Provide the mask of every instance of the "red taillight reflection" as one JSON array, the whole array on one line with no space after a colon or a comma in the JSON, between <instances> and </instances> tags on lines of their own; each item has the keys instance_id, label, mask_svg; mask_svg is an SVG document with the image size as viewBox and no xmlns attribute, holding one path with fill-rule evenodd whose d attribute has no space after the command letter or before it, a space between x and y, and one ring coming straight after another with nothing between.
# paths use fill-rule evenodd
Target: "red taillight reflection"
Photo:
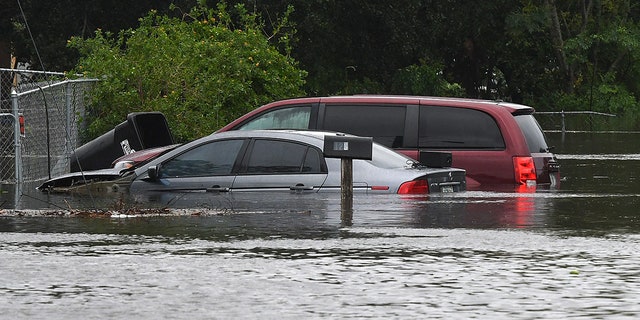
<instances>
[{"instance_id":1,"label":"red taillight reflection","mask_svg":"<svg viewBox=\"0 0 640 320\"><path fill-rule=\"evenodd\" d=\"M425 194L429 192L429 190L428 185L426 180L415 180L411 181L405 182L399 187L397 194Z\"/></svg>"},{"instance_id":2,"label":"red taillight reflection","mask_svg":"<svg viewBox=\"0 0 640 320\"><path fill-rule=\"evenodd\" d=\"M531 157L514 157L513 160L514 168L516 183L526 185L535 184L537 179L536 170L533 158Z\"/></svg>"}]
</instances>

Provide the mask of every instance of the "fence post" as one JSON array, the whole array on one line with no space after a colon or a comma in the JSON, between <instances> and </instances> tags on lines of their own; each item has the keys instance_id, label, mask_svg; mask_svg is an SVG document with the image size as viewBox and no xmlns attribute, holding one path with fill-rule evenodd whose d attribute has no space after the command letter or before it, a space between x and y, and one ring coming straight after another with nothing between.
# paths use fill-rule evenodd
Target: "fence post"
<instances>
[{"instance_id":1,"label":"fence post","mask_svg":"<svg viewBox=\"0 0 640 320\"><path fill-rule=\"evenodd\" d=\"M22 161L21 142L20 140L21 136L20 131L19 116L18 95L15 89L12 89L11 94L12 105L14 121L14 131L15 165L15 178L17 184L22 184L23 180L22 171Z\"/></svg>"},{"instance_id":2,"label":"fence post","mask_svg":"<svg viewBox=\"0 0 640 320\"><path fill-rule=\"evenodd\" d=\"M352 226L353 214L353 166L351 158L342 158L341 161L341 220L344 226Z\"/></svg>"},{"instance_id":3,"label":"fence post","mask_svg":"<svg viewBox=\"0 0 640 320\"><path fill-rule=\"evenodd\" d=\"M65 155L66 159L71 159L71 155L73 148L71 140L71 134L70 129L71 131L72 113L72 95L71 91L72 87L72 82L67 82L65 89L65 108L66 112L65 115L65 128L64 132L65 138L64 136L65 144ZM69 166L67 169L71 167Z\"/></svg>"}]
</instances>

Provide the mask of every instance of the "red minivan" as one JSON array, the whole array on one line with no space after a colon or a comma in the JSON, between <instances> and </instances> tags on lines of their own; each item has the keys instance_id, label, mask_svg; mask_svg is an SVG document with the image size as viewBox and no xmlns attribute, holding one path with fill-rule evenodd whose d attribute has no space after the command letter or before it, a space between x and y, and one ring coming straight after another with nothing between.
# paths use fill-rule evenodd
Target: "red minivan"
<instances>
[{"instance_id":1,"label":"red minivan","mask_svg":"<svg viewBox=\"0 0 640 320\"><path fill-rule=\"evenodd\" d=\"M218 131L264 129L301 129L335 131L371 137L376 141L418 160L421 152L430 151L444 152L451 155L451 166L466 169L468 190L490 190L500 186L531 186L546 185L555 187L560 183L559 166L554 155L550 151L541 128L533 115L535 110L528 106L497 101L455 98L411 96L373 95L342 96L299 98L273 102L262 106L237 119Z\"/></svg>"}]
</instances>

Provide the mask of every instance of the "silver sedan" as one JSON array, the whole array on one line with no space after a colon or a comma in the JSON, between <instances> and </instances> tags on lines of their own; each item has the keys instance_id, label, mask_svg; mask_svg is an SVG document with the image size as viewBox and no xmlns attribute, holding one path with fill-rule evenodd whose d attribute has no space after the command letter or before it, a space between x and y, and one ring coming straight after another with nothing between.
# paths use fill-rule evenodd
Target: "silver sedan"
<instances>
[{"instance_id":1,"label":"silver sedan","mask_svg":"<svg viewBox=\"0 0 640 320\"><path fill-rule=\"evenodd\" d=\"M341 159L325 157L325 137L342 134L328 132L265 130L253 131L236 131L216 133L181 146L148 162L135 170L135 178L131 185L131 192L148 191L205 191L228 192L251 191L278 191L311 192L340 191L341 185ZM373 143L371 153L371 160L352 159L354 192L411 194L437 192L452 192L465 190L465 170L452 168L429 168L421 165L415 161L383 146Z\"/></svg>"},{"instance_id":2,"label":"silver sedan","mask_svg":"<svg viewBox=\"0 0 640 320\"><path fill-rule=\"evenodd\" d=\"M341 159L330 157L325 149L325 140L333 140L337 137L356 137L333 132L278 130L258 130L254 131L234 131L215 133L159 154L149 160L128 167L126 163L117 163L114 168L70 174L52 179L41 185L38 189L55 191L106 190L111 191L128 189L131 193L216 192L249 192L282 191L298 193L331 192L341 191L342 168ZM372 143L368 160L352 159L353 192L378 193L419 194L462 191L466 189L464 170L455 168L433 168L424 166L414 160L376 143Z\"/></svg>"}]
</instances>

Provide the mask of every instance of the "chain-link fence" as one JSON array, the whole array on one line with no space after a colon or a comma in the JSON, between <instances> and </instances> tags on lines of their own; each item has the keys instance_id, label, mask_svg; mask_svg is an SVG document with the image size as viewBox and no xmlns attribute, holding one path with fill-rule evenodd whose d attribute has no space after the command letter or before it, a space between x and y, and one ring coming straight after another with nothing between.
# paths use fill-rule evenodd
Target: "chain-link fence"
<instances>
[{"instance_id":1,"label":"chain-link fence","mask_svg":"<svg viewBox=\"0 0 640 320\"><path fill-rule=\"evenodd\" d=\"M8 69L0 69L0 183L17 183L38 181L69 172L70 153L79 145L78 127L85 111L85 94L95 80L88 79L70 80L66 79L64 74L58 73Z\"/></svg>"},{"instance_id":2,"label":"chain-link fence","mask_svg":"<svg viewBox=\"0 0 640 320\"><path fill-rule=\"evenodd\" d=\"M590 111L559 111L557 112L536 112L535 117L540 124L543 130L552 132L557 131L563 132L570 131L590 131L631 130L621 122L621 119L614 114Z\"/></svg>"}]
</instances>

